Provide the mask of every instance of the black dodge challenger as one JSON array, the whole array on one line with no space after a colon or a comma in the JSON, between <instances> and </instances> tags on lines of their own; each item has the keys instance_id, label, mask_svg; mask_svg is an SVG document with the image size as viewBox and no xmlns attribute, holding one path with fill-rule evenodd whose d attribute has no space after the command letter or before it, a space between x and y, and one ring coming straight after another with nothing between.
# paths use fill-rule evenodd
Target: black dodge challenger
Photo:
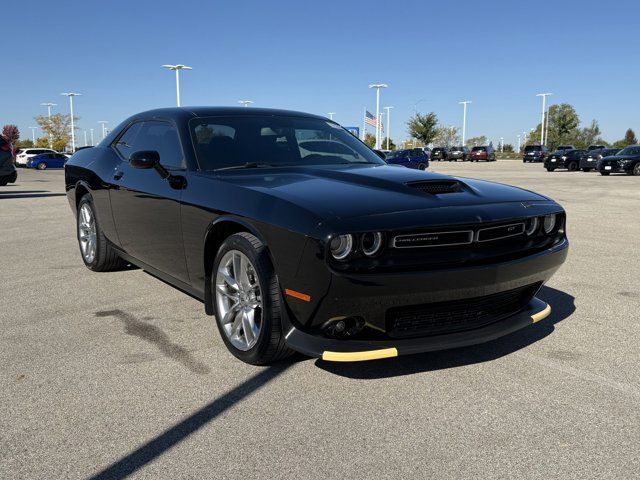
<instances>
[{"instance_id":1,"label":"black dodge challenger","mask_svg":"<svg viewBox=\"0 0 640 480\"><path fill-rule=\"evenodd\" d=\"M82 258L89 269L104 272L131 263L203 302L207 314L214 315L227 348L237 357L252 364L267 364L297 351L331 361L368 360L469 345L495 339L547 317L551 308L535 295L565 260L568 247L564 209L553 200L529 191L492 182L452 177L386 164L373 151L333 121L319 116L280 110L200 107L159 109L132 116L112 131L98 146L77 152L65 165L67 197L77 220L77 235ZM322 148L304 148L322 141Z\"/></svg>"}]
</instances>

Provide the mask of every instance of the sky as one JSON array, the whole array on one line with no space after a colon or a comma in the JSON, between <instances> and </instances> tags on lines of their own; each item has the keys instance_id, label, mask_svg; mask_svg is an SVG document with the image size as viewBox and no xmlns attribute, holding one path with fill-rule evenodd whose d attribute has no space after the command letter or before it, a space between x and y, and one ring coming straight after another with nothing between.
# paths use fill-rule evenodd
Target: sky
<instances>
[{"instance_id":1,"label":"sky","mask_svg":"<svg viewBox=\"0 0 640 480\"><path fill-rule=\"evenodd\" d=\"M181 75L182 105L238 105L238 100L251 99L255 106L291 109L324 115L335 111L334 119L343 125L362 127L363 107L375 113L375 94L367 85L385 82L389 87L381 92L381 107L392 106L391 139L407 139L406 121L414 111L436 113L442 125L462 126L462 106L457 102L468 99L467 137L484 135L495 142L517 143L516 136L540 123L541 101L535 93L553 92L550 102L574 104L584 126L596 118L607 141L621 139L629 126L640 133L639 106L640 42L635 25L640 9L640 2L620 1L456 1L275 1L134 1L28 1L3 5L4 68L0 80L0 124L17 123L23 138L30 138L35 115L47 114L43 102L58 103L52 113L69 113L69 101L59 93L71 91L82 93L73 103L78 118L78 145L84 145L83 131L94 128L97 141L102 119L112 127L134 113L157 107L175 106L175 76L160 65L182 63L194 68Z\"/></svg>"}]
</instances>

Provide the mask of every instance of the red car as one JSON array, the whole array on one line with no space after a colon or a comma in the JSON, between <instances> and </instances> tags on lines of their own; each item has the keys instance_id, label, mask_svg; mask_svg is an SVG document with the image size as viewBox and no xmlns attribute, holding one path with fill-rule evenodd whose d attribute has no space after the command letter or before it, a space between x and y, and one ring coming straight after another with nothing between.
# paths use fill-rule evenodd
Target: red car
<instances>
[{"instance_id":1,"label":"red car","mask_svg":"<svg viewBox=\"0 0 640 480\"><path fill-rule=\"evenodd\" d=\"M472 149L468 157L468 161L478 161L482 160L487 161L496 161L495 151L492 146L476 146L472 148Z\"/></svg>"}]
</instances>

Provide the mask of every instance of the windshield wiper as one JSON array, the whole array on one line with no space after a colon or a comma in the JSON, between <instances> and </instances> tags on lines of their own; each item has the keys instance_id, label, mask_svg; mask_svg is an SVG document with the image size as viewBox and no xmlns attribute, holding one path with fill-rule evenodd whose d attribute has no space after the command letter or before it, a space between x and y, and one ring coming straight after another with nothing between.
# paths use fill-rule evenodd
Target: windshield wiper
<instances>
[{"instance_id":1,"label":"windshield wiper","mask_svg":"<svg viewBox=\"0 0 640 480\"><path fill-rule=\"evenodd\" d=\"M248 162L240 165L237 165L231 166L215 169L219 171L225 170L240 169L258 168L273 167L278 166L279 165L274 165L266 163L250 162Z\"/></svg>"}]
</instances>

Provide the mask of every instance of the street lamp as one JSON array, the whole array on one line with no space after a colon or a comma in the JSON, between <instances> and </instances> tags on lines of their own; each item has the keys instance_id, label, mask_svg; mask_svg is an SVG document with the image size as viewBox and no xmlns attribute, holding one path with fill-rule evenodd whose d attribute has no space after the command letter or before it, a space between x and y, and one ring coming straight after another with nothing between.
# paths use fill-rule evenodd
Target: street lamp
<instances>
[{"instance_id":1,"label":"street lamp","mask_svg":"<svg viewBox=\"0 0 640 480\"><path fill-rule=\"evenodd\" d=\"M337 113L333 112L328 112L327 114L331 120L333 120L333 116Z\"/></svg>"},{"instance_id":2,"label":"street lamp","mask_svg":"<svg viewBox=\"0 0 640 480\"><path fill-rule=\"evenodd\" d=\"M390 109L395 108L392 106L388 106L383 108L387 111L387 122L386 143L386 150L389 150L390 127L390 117L391 117L390 113Z\"/></svg>"},{"instance_id":3,"label":"street lamp","mask_svg":"<svg viewBox=\"0 0 640 480\"><path fill-rule=\"evenodd\" d=\"M109 122L107 121L98 121L97 123L101 124L102 134L103 141L106 136L106 124Z\"/></svg>"},{"instance_id":4,"label":"street lamp","mask_svg":"<svg viewBox=\"0 0 640 480\"><path fill-rule=\"evenodd\" d=\"M545 123L546 101L546 97L554 94L550 93L541 93L536 95L537 96L542 97L542 110L541 133L541 145L545 145L546 138L545 131Z\"/></svg>"},{"instance_id":5,"label":"street lamp","mask_svg":"<svg viewBox=\"0 0 640 480\"><path fill-rule=\"evenodd\" d=\"M92 127L90 130L91 146L92 146L96 145L94 143L94 130Z\"/></svg>"},{"instance_id":6,"label":"street lamp","mask_svg":"<svg viewBox=\"0 0 640 480\"><path fill-rule=\"evenodd\" d=\"M504 138L502 137L500 137L500 150L501 152L505 151L503 150L504 144Z\"/></svg>"},{"instance_id":7,"label":"street lamp","mask_svg":"<svg viewBox=\"0 0 640 480\"><path fill-rule=\"evenodd\" d=\"M176 81L176 95L177 107L181 106L180 98L180 94L179 71L182 70L192 70L192 67L187 66L180 64L175 65L162 65L162 67L171 70L175 71Z\"/></svg>"},{"instance_id":8,"label":"street lamp","mask_svg":"<svg viewBox=\"0 0 640 480\"><path fill-rule=\"evenodd\" d=\"M73 97L83 95L78 93L72 92L65 92L60 94L69 98L70 104L71 129L72 151L73 154L75 151L75 135L74 128L75 130L74 124L73 101Z\"/></svg>"},{"instance_id":9,"label":"street lamp","mask_svg":"<svg viewBox=\"0 0 640 480\"><path fill-rule=\"evenodd\" d=\"M249 105L254 103L253 101L249 100L240 100L237 102L241 104L245 107L248 107Z\"/></svg>"},{"instance_id":10,"label":"street lamp","mask_svg":"<svg viewBox=\"0 0 640 480\"><path fill-rule=\"evenodd\" d=\"M50 124L51 114L51 107L56 106L58 105L54 103L46 102L48 103L43 103L39 104L42 106L46 106L48 110L49 129L50 128L51 128ZM53 134L49 133L49 147L52 148L52 135Z\"/></svg>"},{"instance_id":11,"label":"street lamp","mask_svg":"<svg viewBox=\"0 0 640 480\"><path fill-rule=\"evenodd\" d=\"M368 88L372 88L376 89L376 139L375 148L378 149L380 148L380 118L379 120L380 114L380 89L389 87L387 86L389 85L382 83L378 84L370 84Z\"/></svg>"},{"instance_id":12,"label":"street lamp","mask_svg":"<svg viewBox=\"0 0 640 480\"><path fill-rule=\"evenodd\" d=\"M463 148L465 146L466 132L466 122L467 104L472 103L471 101L462 101L458 103L463 105L463 119L462 140L462 144Z\"/></svg>"},{"instance_id":13,"label":"street lamp","mask_svg":"<svg viewBox=\"0 0 640 480\"><path fill-rule=\"evenodd\" d=\"M32 141L35 147L36 140L35 133L35 129L36 131L37 127L29 126L31 127L27 127L32 130Z\"/></svg>"}]
</instances>

